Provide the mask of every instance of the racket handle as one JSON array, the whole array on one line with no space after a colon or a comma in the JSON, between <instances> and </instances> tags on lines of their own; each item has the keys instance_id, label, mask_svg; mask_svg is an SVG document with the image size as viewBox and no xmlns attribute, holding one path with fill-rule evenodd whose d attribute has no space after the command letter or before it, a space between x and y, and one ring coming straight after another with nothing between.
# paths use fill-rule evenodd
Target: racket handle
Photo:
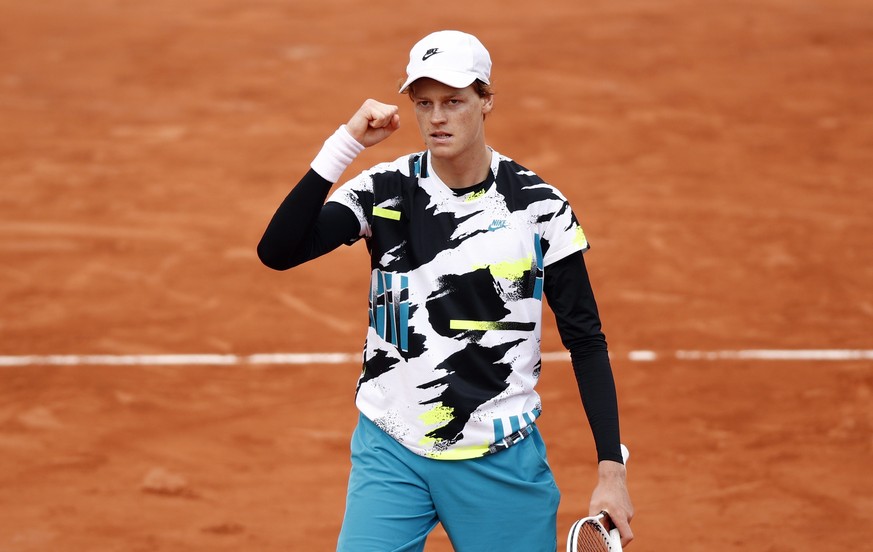
<instances>
[{"instance_id":1,"label":"racket handle","mask_svg":"<svg viewBox=\"0 0 873 552\"><path fill-rule=\"evenodd\" d=\"M610 547L609 546L610 551L620 552L622 551L621 538L618 529L614 528L609 531Z\"/></svg>"},{"instance_id":2,"label":"racket handle","mask_svg":"<svg viewBox=\"0 0 873 552\"><path fill-rule=\"evenodd\" d=\"M630 455L629 450L626 445L622 443L620 446L623 462L626 465Z\"/></svg>"}]
</instances>

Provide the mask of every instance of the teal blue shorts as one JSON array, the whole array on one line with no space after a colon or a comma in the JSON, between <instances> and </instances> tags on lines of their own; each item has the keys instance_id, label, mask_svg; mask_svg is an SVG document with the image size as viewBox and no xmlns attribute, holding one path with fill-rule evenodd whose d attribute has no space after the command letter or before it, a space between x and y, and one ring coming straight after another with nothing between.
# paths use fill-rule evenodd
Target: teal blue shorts
<instances>
[{"instance_id":1,"label":"teal blue shorts","mask_svg":"<svg viewBox=\"0 0 873 552\"><path fill-rule=\"evenodd\" d=\"M484 457L466 460L436 460L419 456L404 447L365 417L361 415L351 443L352 461L345 515L337 547L337 552L421 552L428 534L440 522L457 552L517 551L532 552L556 552L556 518L560 495L546 457L545 446L537 428L526 438L505 450Z\"/></svg>"}]
</instances>

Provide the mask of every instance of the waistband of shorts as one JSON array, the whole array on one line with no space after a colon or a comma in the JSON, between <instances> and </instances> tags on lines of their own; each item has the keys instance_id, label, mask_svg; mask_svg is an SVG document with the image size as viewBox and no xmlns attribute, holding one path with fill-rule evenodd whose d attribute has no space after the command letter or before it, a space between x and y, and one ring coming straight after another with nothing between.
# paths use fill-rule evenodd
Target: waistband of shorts
<instances>
[{"instance_id":1,"label":"waistband of shorts","mask_svg":"<svg viewBox=\"0 0 873 552\"><path fill-rule=\"evenodd\" d=\"M517 431L490 445L486 454L493 454L509 448L531 435L535 428L535 424L532 423Z\"/></svg>"}]
</instances>

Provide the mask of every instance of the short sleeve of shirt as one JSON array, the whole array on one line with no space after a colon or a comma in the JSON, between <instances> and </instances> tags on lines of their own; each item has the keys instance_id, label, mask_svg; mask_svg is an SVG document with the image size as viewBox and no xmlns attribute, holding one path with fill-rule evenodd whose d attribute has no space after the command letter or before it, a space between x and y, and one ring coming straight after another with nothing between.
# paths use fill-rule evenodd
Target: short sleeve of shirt
<instances>
[{"instance_id":1,"label":"short sleeve of shirt","mask_svg":"<svg viewBox=\"0 0 873 552\"><path fill-rule=\"evenodd\" d=\"M560 193L555 191L561 203L558 209L550 219L542 225L541 238L543 243L544 265L547 266L566 257L571 254L578 251L586 251L590 248L584 232L578 222L567 200Z\"/></svg>"},{"instance_id":2,"label":"short sleeve of shirt","mask_svg":"<svg viewBox=\"0 0 873 552\"><path fill-rule=\"evenodd\" d=\"M359 221L360 229L359 237L372 238L372 224L374 213L379 216L388 213L392 213L396 199L392 193L399 179L409 175L409 156L404 156L392 162L381 163L361 173L342 185L332 193L328 200L345 206L351 210ZM381 198L377 202L377 196Z\"/></svg>"},{"instance_id":3,"label":"short sleeve of shirt","mask_svg":"<svg viewBox=\"0 0 873 552\"><path fill-rule=\"evenodd\" d=\"M360 225L359 237L369 237L371 233L370 221L372 213L374 193L373 186L373 180L367 171L348 181L334 191L328 199L328 202L334 202L345 206L353 212Z\"/></svg>"}]
</instances>

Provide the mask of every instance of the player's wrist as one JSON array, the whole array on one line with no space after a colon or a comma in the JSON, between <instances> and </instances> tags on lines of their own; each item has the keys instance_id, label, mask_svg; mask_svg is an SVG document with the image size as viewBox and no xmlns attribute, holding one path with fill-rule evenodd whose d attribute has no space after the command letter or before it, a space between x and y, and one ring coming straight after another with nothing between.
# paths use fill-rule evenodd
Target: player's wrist
<instances>
[{"instance_id":1,"label":"player's wrist","mask_svg":"<svg viewBox=\"0 0 873 552\"><path fill-rule=\"evenodd\" d=\"M333 183L337 182L344 171L364 148L349 132L345 125L341 125L326 141L310 165L313 170L325 179Z\"/></svg>"},{"instance_id":2,"label":"player's wrist","mask_svg":"<svg viewBox=\"0 0 873 552\"><path fill-rule=\"evenodd\" d=\"M616 479L626 479L626 468L622 463L609 460L603 460L598 463L598 476L601 480Z\"/></svg>"}]
</instances>

